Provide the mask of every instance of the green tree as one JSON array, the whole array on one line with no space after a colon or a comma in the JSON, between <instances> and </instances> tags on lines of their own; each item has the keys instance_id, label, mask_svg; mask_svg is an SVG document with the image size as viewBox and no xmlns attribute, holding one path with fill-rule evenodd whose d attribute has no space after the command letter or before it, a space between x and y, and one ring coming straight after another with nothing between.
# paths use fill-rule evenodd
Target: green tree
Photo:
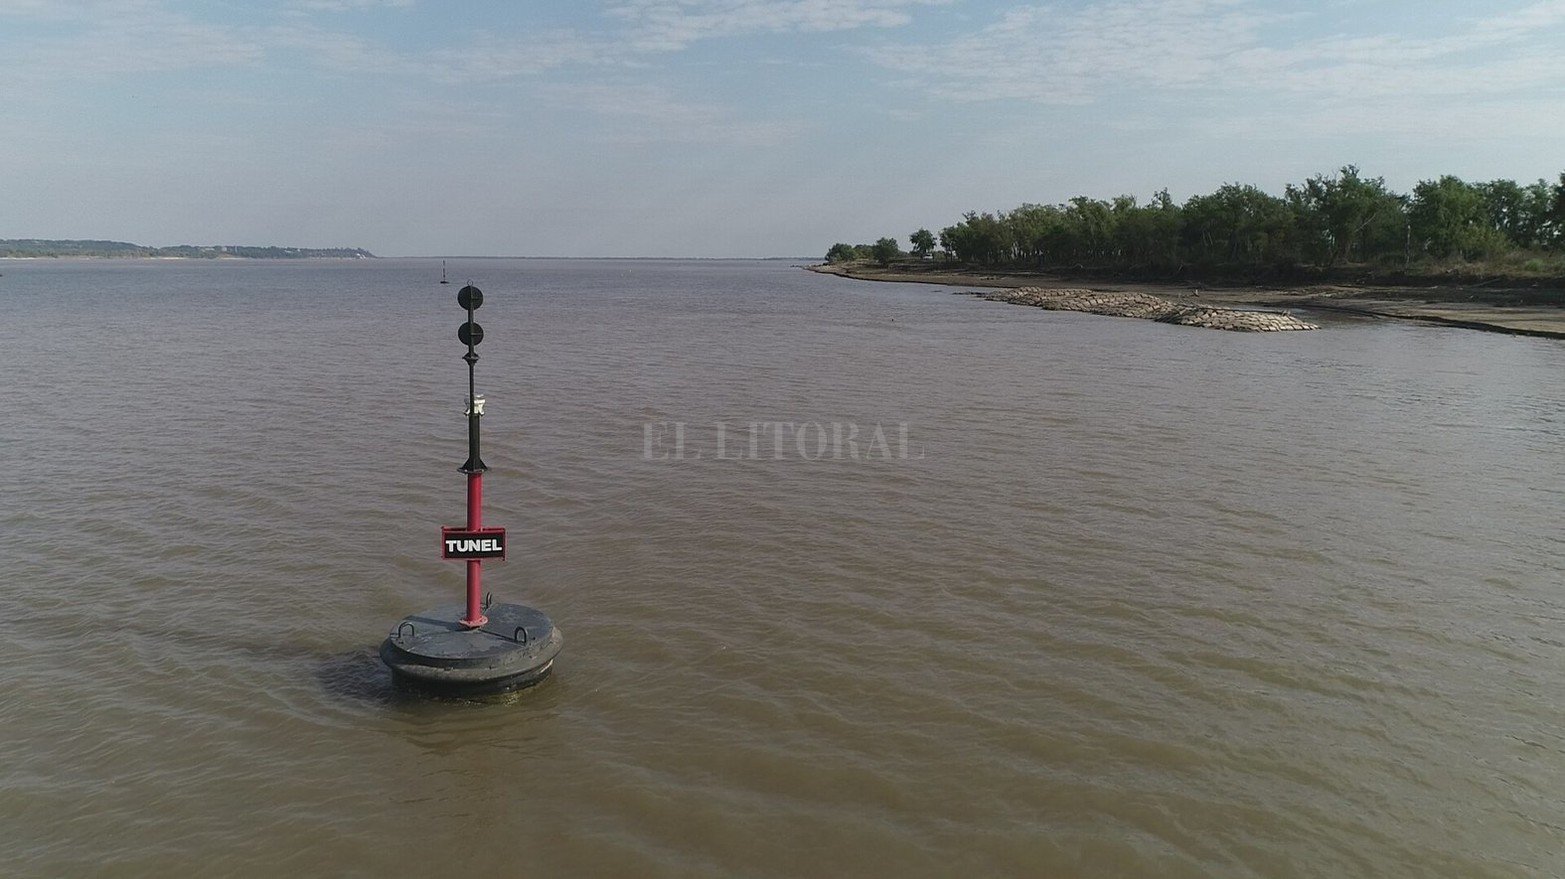
<instances>
[{"instance_id":1,"label":"green tree","mask_svg":"<svg viewBox=\"0 0 1565 879\"><path fill-rule=\"evenodd\" d=\"M935 237L927 228L920 228L909 237L911 250L921 259L927 258L935 246Z\"/></svg>"},{"instance_id":2,"label":"green tree","mask_svg":"<svg viewBox=\"0 0 1565 879\"><path fill-rule=\"evenodd\" d=\"M1188 253L1194 261L1203 263L1259 266L1288 261L1293 257L1296 226L1293 211L1288 202L1248 185L1225 184L1212 194L1192 197L1183 208L1183 231Z\"/></svg>"},{"instance_id":3,"label":"green tree","mask_svg":"<svg viewBox=\"0 0 1565 879\"><path fill-rule=\"evenodd\" d=\"M968 212L961 223L942 230L941 239L961 262L991 265L1007 259L1011 251L1011 236L1004 222L993 214Z\"/></svg>"},{"instance_id":4,"label":"green tree","mask_svg":"<svg viewBox=\"0 0 1565 879\"><path fill-rule=\"evenodd\" d=\"M1486 183L1473 184L1483 201L1486 223L1515 245L1521 247L1537 247L1539 227L1543 217L1535 212L1529 197L1529 190L1510 180L1497 180Z\"/></svg>"},{"instance_id":5,"label":"green tree","mask_svg":"<svg viewBox=\"0 0 1565 879\"><path fill-rule=\"evenodd\" d=\"M1549 186L1540 179L1539 184L1540 191L1539 196L1546 206L1542 212L1544 218L1542 235L1544 239L1544 246L1555 248L1565 247L1565 173L1560 173L1558 185Z\"/></svg>"},{"instance_id":6,"label":"green tree","mask_svg":"<svg viewBox=\"0 0 1565 879\"><path fill-rule=\"evenodd\" d=\"M884 237L877 240L873 246L872 251L873 258L883 266L887 265L899 256L901 252L895 239Z\"/></svg>"},{"instance_id":7,"label":"green tree","mask_svg":"<svg viewBox=\"0 0 1565 879\"><path fill-rule=\"evenodd\" d=\"M1415 186L1407 214L1413 241L1422 251L1438 258L1487 256L1502 245L1504 239L1490 222L1490 211L1482 190L1450 174L1435 180L1422 181Z\"/></svg>"},{"instance_id":8,"label":"green tree","mask_svg":"<svg viewBox=\"0 0 1565 879\"><path fill-rule=\"evenodd\" d=\"M1397 252L1405 239L1407 224L1404 209L1406 198L1387 191L1382 178L1362 178L1357 166L1347 165L1331 178L1318 174L1300 187L1288 186L1286 199L1295 212L1304 256L1324 264L1361 260Z\"/></svg>"},{"instance_id":9,"label":"green tree","mask_svg":"<svg viewBox=\"0 0 1565 879\"><path fill-rule=\"evenodd\" d=\"M1122 197L1115 200L1117 249L1122 263L1128 267L1171 268L1182 262L1180 240L1182 221L1182 211L1165 189L1155 194L1153 199L1148 205L1138 205L1133 197Z\"/></svg>"},{"instance_id":10,"label":"green tree","mask_svg":"<svg viewBox=\"0 0 1565 879\"><path fill-rule=\"evenodd\" d=\"M856 248L852 245L844 243L836 243L828 250L825 258L827 263L837 263L851 261L857 258Z\"/></svg>"},{"instance_id":11,"label":"green tree","mask_svg":"<svg viewBox=\"0 0 1565 879\"><path fill-rule=\"evenodd\" d=\"M1060 226L1060 209L1055 206L1028 203L1002 214L999 218L1005 229L1010 251L1010 258L1042 266L1048 263L1051 256L1054 233Z\"/></svg>"},{"instance_id":12,"label":"green tree","mask_svg":"<svg viewBox=\"0 0 1565 879\"><path fill-rule=\"evenodd\" d=\"M1073 261L1079 264L1100 264L1113 259L1116 217L1111 203L1079 196L1071 199L1063 212L1074 252Z\"/></svg>"}]
</instances>

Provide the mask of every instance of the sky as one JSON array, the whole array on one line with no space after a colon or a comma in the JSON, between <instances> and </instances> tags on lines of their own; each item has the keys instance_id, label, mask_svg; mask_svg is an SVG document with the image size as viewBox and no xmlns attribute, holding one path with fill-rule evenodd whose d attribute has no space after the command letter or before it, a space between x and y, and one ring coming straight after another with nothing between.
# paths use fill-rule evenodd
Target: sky
<instances>
[{"instance_id":1,"label":"sky","mask_svg":"<svg viewBox=\"0 0 1565 879\"><path fill-rule=\"evenodd\" d=\"M1285 185L1353 163L1398 191L1447 173L1470 180L1555 178L1565 167L1565 0L1060 0L1036 3L971 0L615 0L572 2L425 0L80 0L0 0L0 238L103 238L149 245L224 244L364 247L380 255L747 257L822 255L833 242L859 243L952 224L965 212L1168 190L1178 202L1233 181L1280 193Z\"/></svg>"}]
</instances>

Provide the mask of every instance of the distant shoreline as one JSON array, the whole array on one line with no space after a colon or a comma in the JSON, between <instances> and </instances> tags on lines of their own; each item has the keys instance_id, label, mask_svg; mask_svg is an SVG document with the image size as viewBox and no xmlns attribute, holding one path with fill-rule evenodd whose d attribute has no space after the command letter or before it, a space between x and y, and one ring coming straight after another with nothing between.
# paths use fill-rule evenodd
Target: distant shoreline
<instances>
[{"instance_id":1,"label":"distant shoreline","mask_svg":"<svg viewBox=\"0 0 1565 879\"><path fill-rule=\"evenodd\" d=\"M0 259L197 259L202 260L225 259L374 259L375 255L361 248L310 248L285 246L229 245L177 245L165 247L153 247L126 242L94 239L0 239Z\"/></svg>"},{"instance_id":2,"label":"distant shoreline","mask_svg":"<svg viewBox=\"0 0 1565 879\"><path fill-rule=\"evenodd\" d=\"M367 259L384 259L378 256L366 257L332 256L258 257L251 257L227 255L221 256L155 256L133 255L72 255L25 256L7 255L0 256L0 261L24 262L29 261L51 262L74 261L114 261L118 262L135 261L182 262L247 262L270 261L330 260L356 261Z\"/></svg>"},{"instance_id":3,"label":"distant shoreline","mask_svg":"<svg viewBox=\"0 0 1565 879\"><path fill-rule=\"evenodd\" d=\"M1217 289L1192 283L1105 282L1049 273L1022 273L935 266L926 263L908 267L857 262L806 266L809 270L856 280L933 284L956 287L1065 289L1086 287L1101 292L1138 292L1210 306L1315 309L1402 320L1413 320L1508 334L1565 339L1565 306L1528 300L1536 291L1460 285L1432 287L1381 285L1317 285L1292 288L1276 287L1238 287Z\"/></svg>"}]
</instances>

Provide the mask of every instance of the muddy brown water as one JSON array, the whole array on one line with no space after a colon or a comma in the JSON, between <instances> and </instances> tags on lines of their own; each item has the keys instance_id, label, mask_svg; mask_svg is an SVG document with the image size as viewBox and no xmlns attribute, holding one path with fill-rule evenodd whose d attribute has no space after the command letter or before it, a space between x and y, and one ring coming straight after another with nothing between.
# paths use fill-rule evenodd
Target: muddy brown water
<instances>
[{"instance_id":1,"label":"muddy brown water","mask_svg":"<svg viewBox=\"0 0 1565 879\"><path fill-rule=\"evenodd\" d=\"M438 259L354 262L6 262L0 280L0 874L20 876L318 875L795 876L1555 876L1565 860L1565 343L1325 316L1321 333L1246 335L985 303L931 286L853 283L775 262L450 260L483 288L486 522L510 528L510 562L485 567L495 596L547 609L567 636L554 676L535 690L490 702L425 702L396 693L372 651L396 619L460 595L461 567L438 559L438 525L462 521L463 376L454 285L440 288Z\"/></svg>"}]
</instances>

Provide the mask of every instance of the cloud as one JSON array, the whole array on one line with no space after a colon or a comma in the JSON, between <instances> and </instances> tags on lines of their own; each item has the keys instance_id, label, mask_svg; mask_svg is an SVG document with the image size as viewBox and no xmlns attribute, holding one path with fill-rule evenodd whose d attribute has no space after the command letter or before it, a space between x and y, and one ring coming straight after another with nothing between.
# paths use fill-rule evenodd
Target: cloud
<instances>
[{"instance_id":1,"label":"cloud","mask_svg":"<svg viewBox=\"0 0 1565 879\"><path fill-rule=\"evenodd\" d=\"M45 0L0 0L0 15L51 24L47 35L18 40L13 51L0 58L0 69L37 80L272 63L280 53L308 66L337 71L416 77L449 83L497 82L569 67L622 67L649 64L652 56L683 49L701 40L762 33L836 31L864 27L893 27L910 21L910 8L950 2L947 0L612 0L601 26L584 31L566 28L506 33L472 31L460 50L400 51L348 31L323 26L316 14L411 6L413 0L286 0L274 24L230 25L199 19L157 0L96 0L75 4L50 3Z\"/></svg>"},{"instance_id":2,"label":"cloud","mask_svg":"<svg viewBox=\"0 0 1565 879\"><path fill-rule=\"evenodd\" d=\"M638 60L615 41L566 29L558 29L517 36L475 35L465 50L453 58L449 52L443 52L431 62L436 65L436 76L443 80L457 82L499 81L571 66L608 67L634 65Z\"/></svg>"},{"instance_id":3,"label":"cloud","mask_svg":"<svg viewBox=\"0 0 1565 879\"><path fill-rule=\"evenodd\" d=\"M78 18L82 10L67 4L61 4L52 0L0 0L0 16L9 16L45 20L68 20Z\"/></svg>"},{"instance_id":4,"label":"cloud","mask_svg":"<svg viewBox=\"0 0 1565 879\"><path fill-rule=\"evenodd\" d=\"M36 16L58 26L58 32L17 42L0 62L8 78L36 82L74 76L87 77L255 64L265 58L266 48L247 29L199 21L165 10L153 2L119 1L54 6ZM27 13L31 6L10 1L10 10Z\"/></svg>"},{"instance_id":5,"label":"cloud","mask_svg":"<svg viewBox=\"0 0 1565 879\"><path fill-rule=\"evenodd\" d=\"M414 6L414 0L294 0L292 6L303 11L336 13L363 10L381 7L406 8Z\"/></svg>"},{"instance_id":6,"label":"cloud","mask_svg":"<svg viewBox=\"0 0 1565 879\"><path fill-rule=\"evenodd\" d=\"M631 62L627 53L613 42L561 29L505 38L491 34L473 34L459 52L444 48L408 54L349 32L321 27L301 17L285 16L280 24L239 26L203 22L147 4L120 2L79 8L72 16L50 18L66 25L53 34L16 41L8 52L0 53L0 82L13 87L36 87L69 79L91 79L120 75L286 63L339 72L393 76L447 83L496 82L569 66L623 66ZM41 11L40 18L57 13L58 9Z\"/></svg>"},{"instance_id":7,"label":"cloud","mask_svg":"<svg viewBox=\"0 0 1565 879\"><path fill-rule=\"evenodd\" d=\"M399 53L387 47L350 34L306 24L289 24L268 29L266 43L273 49L289 49L303 54L311 65L342 72L398 76L450 84L501 82L571 66L594 67L632 67L636 60L611 42L567 30L544 31L504 38L491 34L473 34L458 51L444 48L417 53Z\"/></svg>"},{"instance_id":8,"label":"cloud","mask_svg":"<svg viewBox=\"0 0 1565 879\"><path fill-rule=\"evenodd\" d=\"M1227 62L1237 79L1252 89L1309 101L1309 105L1352 107L1409 119L1449 117L1458 102L1466 110L1487 105L1512 107L1559 103L1548 98L1565 78L1565 56L1556 50L1565 20L1565 3L1538 3L1511 13L1465 22L1447 34L1425 37L1377 34L1308 40L1277 48L1259 47L1234 52ZM1401 125L1401 121L1387 119L1389 126Z\"/></svg>"},{"instance_id":9,"label":"cloud","mask_svg":"<svg viewBox=\"0 0 1565 879\"><path fill-rule=\"evenodd\" d=\"M1201 126L1209 136L1254 144L1258 142L1295 142L1313 135L1329 135L1344 131L1368 131L1404 142L1495 144L1498 138L1513 141L1525 138L1556 142L1565 137L1565 98L1501 99L1484 103L1452 102L1436 112L1398 112L1379 102L1351 101L1326 101L1303 108L1264 109L1252 114L1211 120Z\"/></svg>"},{"instance_id":10,"label":"cloud","mask_svg":"<svg viewBox=\"0 0 1565 879\"><path fill-rule=\"evenodd\" d=\"M1543 0L1511 12L1495 15L1480 22L1476 30L1479 35L1491 35L1500 37L1525 35L1533 33L1540 29L1556 27L1565 21L1565 0Z\"/></svg>"},{"instance_id":11,"label":"cloud","mask_svg":"<svg viewBox=\"0 0 1565 879\"><path fill-rule=\"evenodd\" d=\"M538 90L538 99L555 106L585 111L603 118L611 125L607 136L615 142L628 143L663 142L686 143L720 143L749 146L770 146L792 138L802 131L802 124L785 120L752 121L735 118L730 110L719 105L685 100L663 86L645 83L593 83L549 86Z\"/></svg>"},{"instance_id":12,"label":"cloud","mask_svg":"<svg viewBox=\"0 0 1565 879\"><path fill-rule=\"evenodd\" d=\"M358 73L383 74L402 72L408 67L404 58L383 46L353 35L305 24L290 24L268 27L264 32L264 41L269 51L289 50L301 54L306 63L326 69Z\"/></svg>"},{"instance_id":13,"label":"cloud","mask_svg":"<svg viewBox=\"0 0 1565 879\"><path fill-rule=\"evenodd\" d=\"M1367 114L1346 114L1360 125L1388 112L1398 116L1439 111L1452 96L1476 101L1524 99L1530 90L1534 104L1565 79L1565 54L1557 51L1565 16L1565 0L1544 0L1504 13L1456 21L1442 34L1418 37L1387 33L1348 34L1302 39L1292 35L1340 22L1311 20L1307 14L1282 15L1254 0L1116 0L1081 7L1053 3L1015 8L979 30L939 44L886 45L867 51L873 61L941 99L970 101L1026 101L1040 104L1085 105L1123 96L1144 107L1159 102L1188 115L1208 106L1236 112L1272 100L1287 100L1305 117L1322 108L1346 105L1377 108Z\"/></svg>"},{"instance_id":14,"label":"cloud","mask_svg":"<svg viewBox=\"0 0 1565 879\"><path fill-rule=\"evenodd\" d=\"M892 45L870 50L870 57L882 66L924 81L929 89L946 98L982 100L1023 100L1057 104L1087 104L1110 89L1147 86L1174 87L1194 85L1220 75L1224 59L1238 46L1252 45L1271 16L1253 11L1237 0L1123 0L1084 7L1048 5L1015 8L975 33L936 45Z\"/></svg>"},{"instance_id":15,"label":"cloud","mask_svg":"<svg viewBox=\"0 0 1565 879\"><path fill-rule=\"evenodd\" d=\"M676 51L702 40L765 33L841 31L864 27L898 27L911 21L909 8L942 4L950 0L620 0L606 9L609 16L629 24L628 44L641 51Z\"/></svg>"}]
</instances>

